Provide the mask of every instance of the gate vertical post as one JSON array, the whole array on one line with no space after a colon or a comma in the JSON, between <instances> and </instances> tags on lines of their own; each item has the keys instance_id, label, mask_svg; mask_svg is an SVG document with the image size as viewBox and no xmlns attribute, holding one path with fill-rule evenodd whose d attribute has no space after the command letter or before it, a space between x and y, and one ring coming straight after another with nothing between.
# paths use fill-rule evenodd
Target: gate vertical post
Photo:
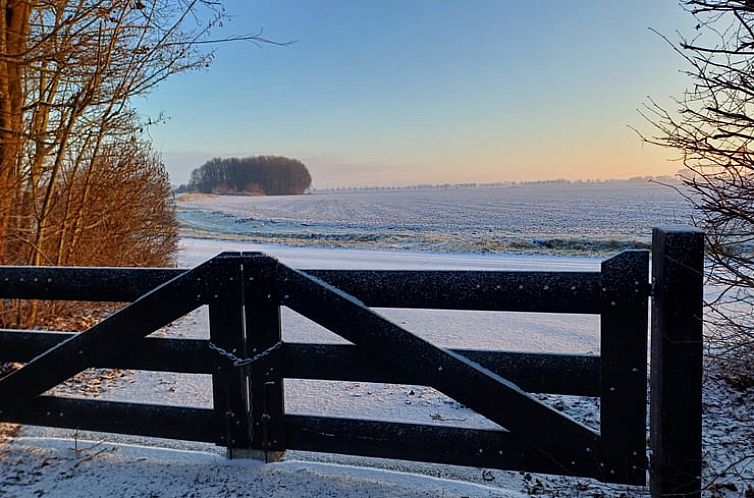
<instances>
[{"instance_id":1,"label":"gate vertical post","mask_svg":"<svg viewBox=\"0 0 754 498\"><path fill-rule=\"evenodd\" d=\"M276 285L277 260L258 253L244 253L245 317L249 357L258 358L250 364L248 375L248 390L250 402L251 430L251 448L264 451L266 461L277 460L285 448L284 433L284 412L283 371L282 362L283 356L281 326L280 305L281 300Z\"/></svg>"},{"instance_id":2,"label":"gate vertical post","mask_svg":"<svg viewBox=\"0 0 754 498\"><path fill-rule=\"evenodd\" d=\"M647 339L649 295L649 253L643 249L623 252L603 262L601 266L600 341L601 370L600 375L600 435L602 446L600 464L603 474L603 480L623 482L640 485L646 485L646 466Z\"/></svg>"},{"instance_id":3,"label":"gate vertical post","mask_svg":"<svg viewBox=\"0 0 754 498\"><path fill-rule=\"evenodd\" d=\"M244 369L234 365L230 358L244 358L246 354L246 342L243 311L243 288L241 260L238 254L224 253L212 260L207 285L209 309L210 342L221 357L217 363L216 371L212 374L213 402L215 417L216 443L226 447L231 457L234 448L248 448L250 441L250 430L248 418L248 395Z\"/></svg>"},{"instance_id":4,"label":"gate vertical post","mask_svg":"<svg viewBox=\"0 0 754 498\"><path fill-rule=\"evenodd\" d=\"M652 449L650 468L650 489L653 498L668 497L700 498L701 494L702 440L702 376L703 332L702 328L704 236L703 232L689 227L659 227L653 229L652 252L652 266L653 288L651 334L650 397L650 445Z\"/></svg>"}]
</instances>

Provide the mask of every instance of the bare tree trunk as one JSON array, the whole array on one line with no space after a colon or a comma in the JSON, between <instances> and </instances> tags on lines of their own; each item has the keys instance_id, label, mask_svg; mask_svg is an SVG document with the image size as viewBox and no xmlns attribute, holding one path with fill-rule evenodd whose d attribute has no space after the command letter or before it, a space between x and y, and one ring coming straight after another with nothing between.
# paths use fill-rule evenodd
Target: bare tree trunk
<instances>
[{"instance_id":1,"label":"bare tree trunk","mask_svg":"<svg viewBox=\"0 0 754 498\"><path fill-rule=\"evenodd\" d=\"M12 221L15 195L21 182L19 167L23 133L23 75L24 67L23 58L25 54L31 10L30 3L26 0L0 0L0 67L0 190L3 194L0 198L0 234L7 234ZM12 256L8 251L8 237L0 237L0 262L7 262Z\"/></svg>"}]
</instances>

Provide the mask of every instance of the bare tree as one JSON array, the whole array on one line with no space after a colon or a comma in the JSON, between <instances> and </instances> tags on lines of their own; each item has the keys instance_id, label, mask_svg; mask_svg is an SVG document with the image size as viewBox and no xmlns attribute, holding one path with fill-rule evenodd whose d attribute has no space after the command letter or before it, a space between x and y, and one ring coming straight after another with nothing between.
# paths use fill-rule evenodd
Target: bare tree
<instances>
[{"instance_id":1,"label":"bare tree","mask_svg":"<svg viewBox=\"0 0 754 498\"><path fill-rule=\"evenodd\" d=\"M139 116L131 104L135 96L144 95L173 74L206 67L212 59L210 31L225 15L220 3L212 0L0 0L0 264L62 265L71 264L98 264L161 265L171 263L176 231L171 195L162 163L153 155L142 131L151 123ZM37 308L33 306L16 315L20 321L34 321ZM264 41L258 35L230 39Z\"/></svg>"},{"instance_id":2,"label":"bare tree","mask_svg":"<svg viewBox=\"0 0 754 498\"><path fill-rule=\"evenodd\" d=\"M708 306L709 338L716 347L753 349L754 343L754 58L754 3L750 0L685 0L680 3L697 21L694 37L682 37L678 43L671 43L685 61L690 87L676 102L676 108L668 109L652 101L645 108L643 114L654 125L656 133L647 141L680 151L685 172L681 176L686 188L682 190L695 208L695 223L706 232L707 255L711 262L709 279L723 290Z\"/></svg>"},{"instance_id":3,"label":"bare tree","mask_svg":"<svg viewBox=\"0 0 754 498\"><path fill-rule=\"evenodd\" d=\"M7 236L1 236L9 232L12 217L15 194L21 187L20 168L23 128L23 55L26 51L31 8L28 2L17 0L0 0L0 65L0 260L6 249Z\"/></svg>"}]
</instances>

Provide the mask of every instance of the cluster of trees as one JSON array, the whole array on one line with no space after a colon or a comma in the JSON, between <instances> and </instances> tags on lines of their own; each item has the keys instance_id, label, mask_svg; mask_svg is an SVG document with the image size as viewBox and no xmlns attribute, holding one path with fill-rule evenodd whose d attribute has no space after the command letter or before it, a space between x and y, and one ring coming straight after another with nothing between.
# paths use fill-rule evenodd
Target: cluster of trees
<instances>
[{"instance_id":1,"label":"cluster of trees","mask_svg":"<svg viewBox=\"0 0 754 498\"><path fill-rule=\"evenodd\" d=\"M172 262L177 234L172 194L165 169L144 138L143 128L151 124L140 118L131 103L134 97L145 94L172 74L208 65L213 54L198 50L212 26L223 14L217 2L201 0L182 2L171 0L94 0L85 2L65 0L1 0L0 5L0 265L95 265L160 266ZM4 301L0 303L0 324L28 325L57 310L34 303Z\"/></svg>"},{"instance_id":2,"label":"cluster of trees","mask_svg":"<svg viewBox=\"0 0 754 498\"><path fill-rule=\"evenodd\" d=\"M278 156L256 156L245 158L214 158L192 172L189 184L185 190L206 193L231 194L242 193L264 195L296 195L306 193L311 186L312 179L306 166L299 160Z\"/></svg>"}]
</instances>

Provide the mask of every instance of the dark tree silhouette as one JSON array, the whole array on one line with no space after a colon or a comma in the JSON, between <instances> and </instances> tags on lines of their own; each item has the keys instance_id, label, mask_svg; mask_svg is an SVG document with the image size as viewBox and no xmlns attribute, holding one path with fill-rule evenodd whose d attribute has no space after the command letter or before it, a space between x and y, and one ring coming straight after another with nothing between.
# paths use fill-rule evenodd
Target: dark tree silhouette
<instances>
[{"instance_id":1,"label":"dark tree silhouette","mask_svg":"<svg viewBox=\"0 0 754 498\"><path fill-rule=\"evenodd\" d=\"M295 195L305 193L311 186L311 176L305 165L298 160L279 156L255 156L246 158L213 158L192 172L188 190L206 193L235 194L243 193L265 195Z\"/></svg>"}]
</instances>

